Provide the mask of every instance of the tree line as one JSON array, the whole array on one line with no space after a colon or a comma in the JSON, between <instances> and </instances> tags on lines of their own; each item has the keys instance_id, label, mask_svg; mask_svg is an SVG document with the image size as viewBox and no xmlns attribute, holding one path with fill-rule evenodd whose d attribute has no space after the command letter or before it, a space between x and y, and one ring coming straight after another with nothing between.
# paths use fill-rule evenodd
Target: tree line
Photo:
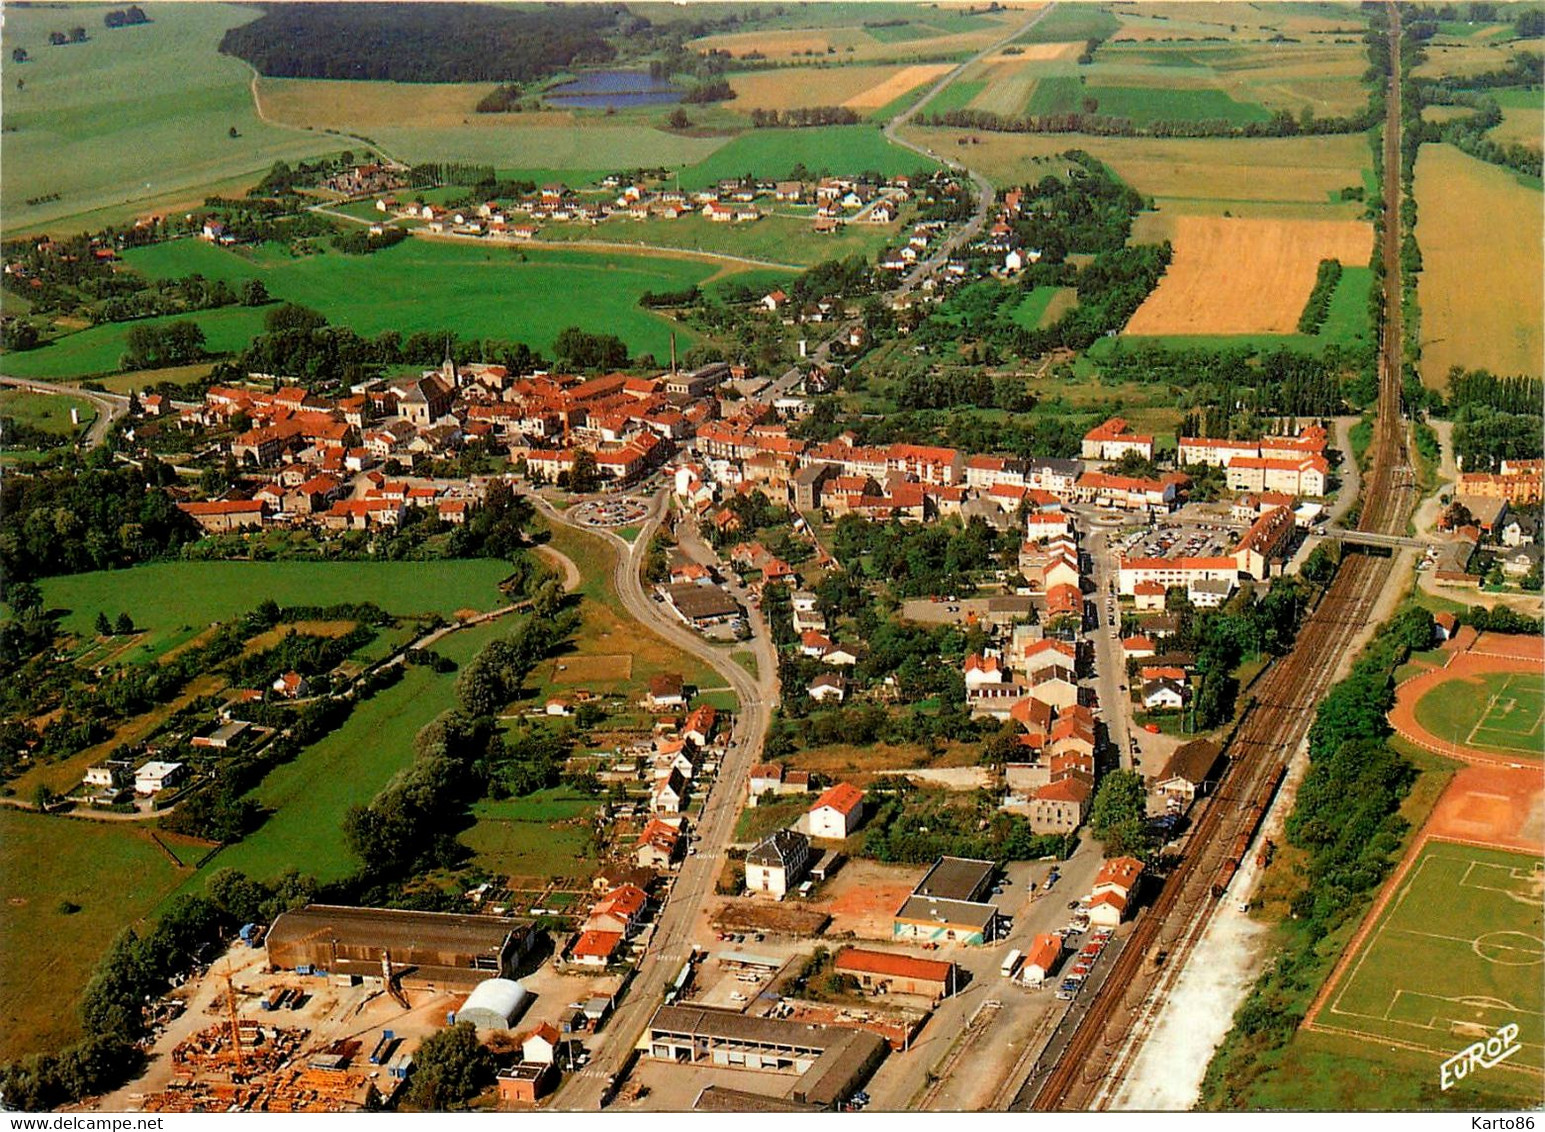
<instances>
[{"instance_id":1,"label":"tree line","mask_svg":"<svg viewBox=\"0 0 1545 1132\"><path fill-rule=\"evenodd\" d=\"M753 128L799 128L858 124L861 120L857 112L851 108L843 106L816 106L791 108L780 111L775 109L752 108L749 114Z\"/></svg>"},{"instance_id":2,"label":"tree line","mask_svg":"<svg viewBox=\"0 0 1545 1132\"><path fill-rule=\"evenodd\" d=\"M1545 403L1545 381L1521 376L1499 378L1484 370L1467 371L1455 365L1449 372L1449 395L1445 408L1454 423L1452 439L1456 454L1466 471L1495 471L1504 459L1538 459L1544 449L1540 406Z\"/></svg>"}]
</instances>

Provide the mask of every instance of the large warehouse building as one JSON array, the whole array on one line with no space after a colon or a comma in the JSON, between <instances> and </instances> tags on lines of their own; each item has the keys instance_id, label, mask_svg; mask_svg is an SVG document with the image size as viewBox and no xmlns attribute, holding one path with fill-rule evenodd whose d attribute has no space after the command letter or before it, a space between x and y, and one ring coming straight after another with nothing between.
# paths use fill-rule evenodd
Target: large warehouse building
<instances>
[{"instance_id":1,"label":"large warehouse building","mask_svg":"<svg viewBox=\"0 0 1545 1132\"><path fill-rule=\"evenodd\" d=\"M274 922L266 938L268 961L273 968L378 978L383 975L383 963L389 961L391 973L406 985L471 990L486 979L513 976L536 937L529 923L498 917L310 904L304 908L282 914Z\"/></svg>"},{"instance_id":2,"label":"large warehouse building","mask_svg":"<svg viewBox=\"0 0 1545 1132\"><path fill-rule=\"evenodd\" d=\"M662 1006L657 1010L647 1029L648 1054L655 1059L683 1063L706 1062L714 1066L800 1075L788 1095L796 1102L827 1108L847 1099L865 1083L884 1058L888 1047L885 1040L871 1031L756 1017L728 1011L688 1006Z\"/></svg>"},{"instance_id":3,"label":"large warehouse building","mask_svg":"<svg viewBox=\"0 0 1545 1132\"><path fill-rule=\"evenodd\" d=\"M996 867L994 862L967 858L941 857L925 875L895 915L893 923L893 938L929 942L959 942L978 945L995 938L998 914L997 906L983 899L990 894Z\"/></svg>"}]
</instances>

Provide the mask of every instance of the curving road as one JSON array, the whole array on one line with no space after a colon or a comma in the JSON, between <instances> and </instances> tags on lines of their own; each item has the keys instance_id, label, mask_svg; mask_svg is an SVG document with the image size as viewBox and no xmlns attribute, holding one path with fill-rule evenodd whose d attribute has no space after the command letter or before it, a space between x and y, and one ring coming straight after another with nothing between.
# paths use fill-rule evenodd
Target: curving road
<instances>
[{"instance_id":1,"label":"curving road","mask_svg":"<svg viewBox=\"0 0 1545 1132\"><path fill-rule=\"evenodd\" d=\"M629 613L663 638L712 667L735 692L740 702L730 746L696 824L698 854L684 859L655 925L652 941L589 1067L566 1079L557 1107L572 1111L598 1109L609 1092L608 1078L620 1071L677 972L692 952L694 933L700 924L733 834L750 768L759 755L778 693L776 659L767 627L756 610L749 611L754 635L749 645L757 659L758 677L754 678L723 649L713 646L681 624L647 594L641 578L641 561L651 538L664 519L668 490L662 489L653 496L649 515L631 544L615 533L574 523L538 495L530 496L548 520L604 537L618 550L611 583Z\"/></svg>"},{"instance_id":2,"label":"curving road","mask_svg":"<svg viewBox=\"0 0 1545 1132\"><path fill-rule=\"evenodd\" d=\"M92 448L102 443L115 421L128 413L128 396L86 390L79 387L5 376L0 376L0 385L48 395L67 395L88 401L97 411L97 418L88 429L81 442L84 448Z\"/></svg>"}]
</instances>

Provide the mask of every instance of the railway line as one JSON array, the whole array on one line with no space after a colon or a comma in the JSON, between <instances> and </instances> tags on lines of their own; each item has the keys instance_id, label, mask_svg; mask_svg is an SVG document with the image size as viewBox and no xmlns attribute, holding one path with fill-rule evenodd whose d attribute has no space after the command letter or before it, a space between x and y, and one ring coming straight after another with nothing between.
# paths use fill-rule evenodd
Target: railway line
<instances>
[{"instance_id":1,"label":"railway line","mask_svg":"<svg viewBox=\"0 0 1545 1132\"><path fill-rule=\"evenodd\" d=\"M1390 559L1350 547L1335 579L1302 625L1293 651L1267 671L1225 747L1230 758L1217 792L1202 807L1182 855L1166 877L1150 908L1140 916L1097 999L1038 1089L1026 1084L1010 1106L1013 1110L1089 1110L1103 1107L1117 1092L1160 1011L1175 980L1228 890L1284 777L1289 759L1306 737L1316 711L1353 639L1367 624L1390 578ZM1391 80L1386 103L1384 205L1386 225L1380 250L1385 269L1384 316L1381 329L1379 409L1372 466L1365 483L1358 530L1387 535L1402 535L1417 495L1401 411L1402 343L1399 231L1399 13L1390 5Z\"/></svg>"}]
</instances>

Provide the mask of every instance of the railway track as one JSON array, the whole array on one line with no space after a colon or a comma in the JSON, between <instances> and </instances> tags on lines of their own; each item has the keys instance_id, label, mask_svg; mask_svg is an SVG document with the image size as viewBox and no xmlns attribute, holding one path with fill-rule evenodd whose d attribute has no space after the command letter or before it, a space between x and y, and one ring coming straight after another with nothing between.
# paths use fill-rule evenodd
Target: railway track
<instances>
[{"instance_id":1,"label":"railway track","mask_svg":"<svg viewBox=\"0 0 1545 1132\"><path fill-rule=\"evenodd\" d=\"M1165 878L1152 906L1139 918L1100 995L1038 1090L1023 1089L1012 1106L1016 1110L1088 1110L1102 1107L1114 1097L1160 1011L1175 979L1220 904L1284 777L1290 757L1306 737L1315 712L1351 642L1368 623L1390 577L1390 559L1350 548L1333 582L1300 629L1294 649L1264 676L1227 744L1229 761L1218 790L1203 806L1181 858ZM1371 470L1366 480L1358 530L1388 534L1403 534L1416 497L1405 423L1401 415L1402 343L1399 260L1400 113L1399 90L1399 13L1390 5L1391 80L1386 103L1384 170L1386 227L1380 249L1385 269L1384 316L1381 329L1379 410Z\"/></svg>"}]
</instances>

